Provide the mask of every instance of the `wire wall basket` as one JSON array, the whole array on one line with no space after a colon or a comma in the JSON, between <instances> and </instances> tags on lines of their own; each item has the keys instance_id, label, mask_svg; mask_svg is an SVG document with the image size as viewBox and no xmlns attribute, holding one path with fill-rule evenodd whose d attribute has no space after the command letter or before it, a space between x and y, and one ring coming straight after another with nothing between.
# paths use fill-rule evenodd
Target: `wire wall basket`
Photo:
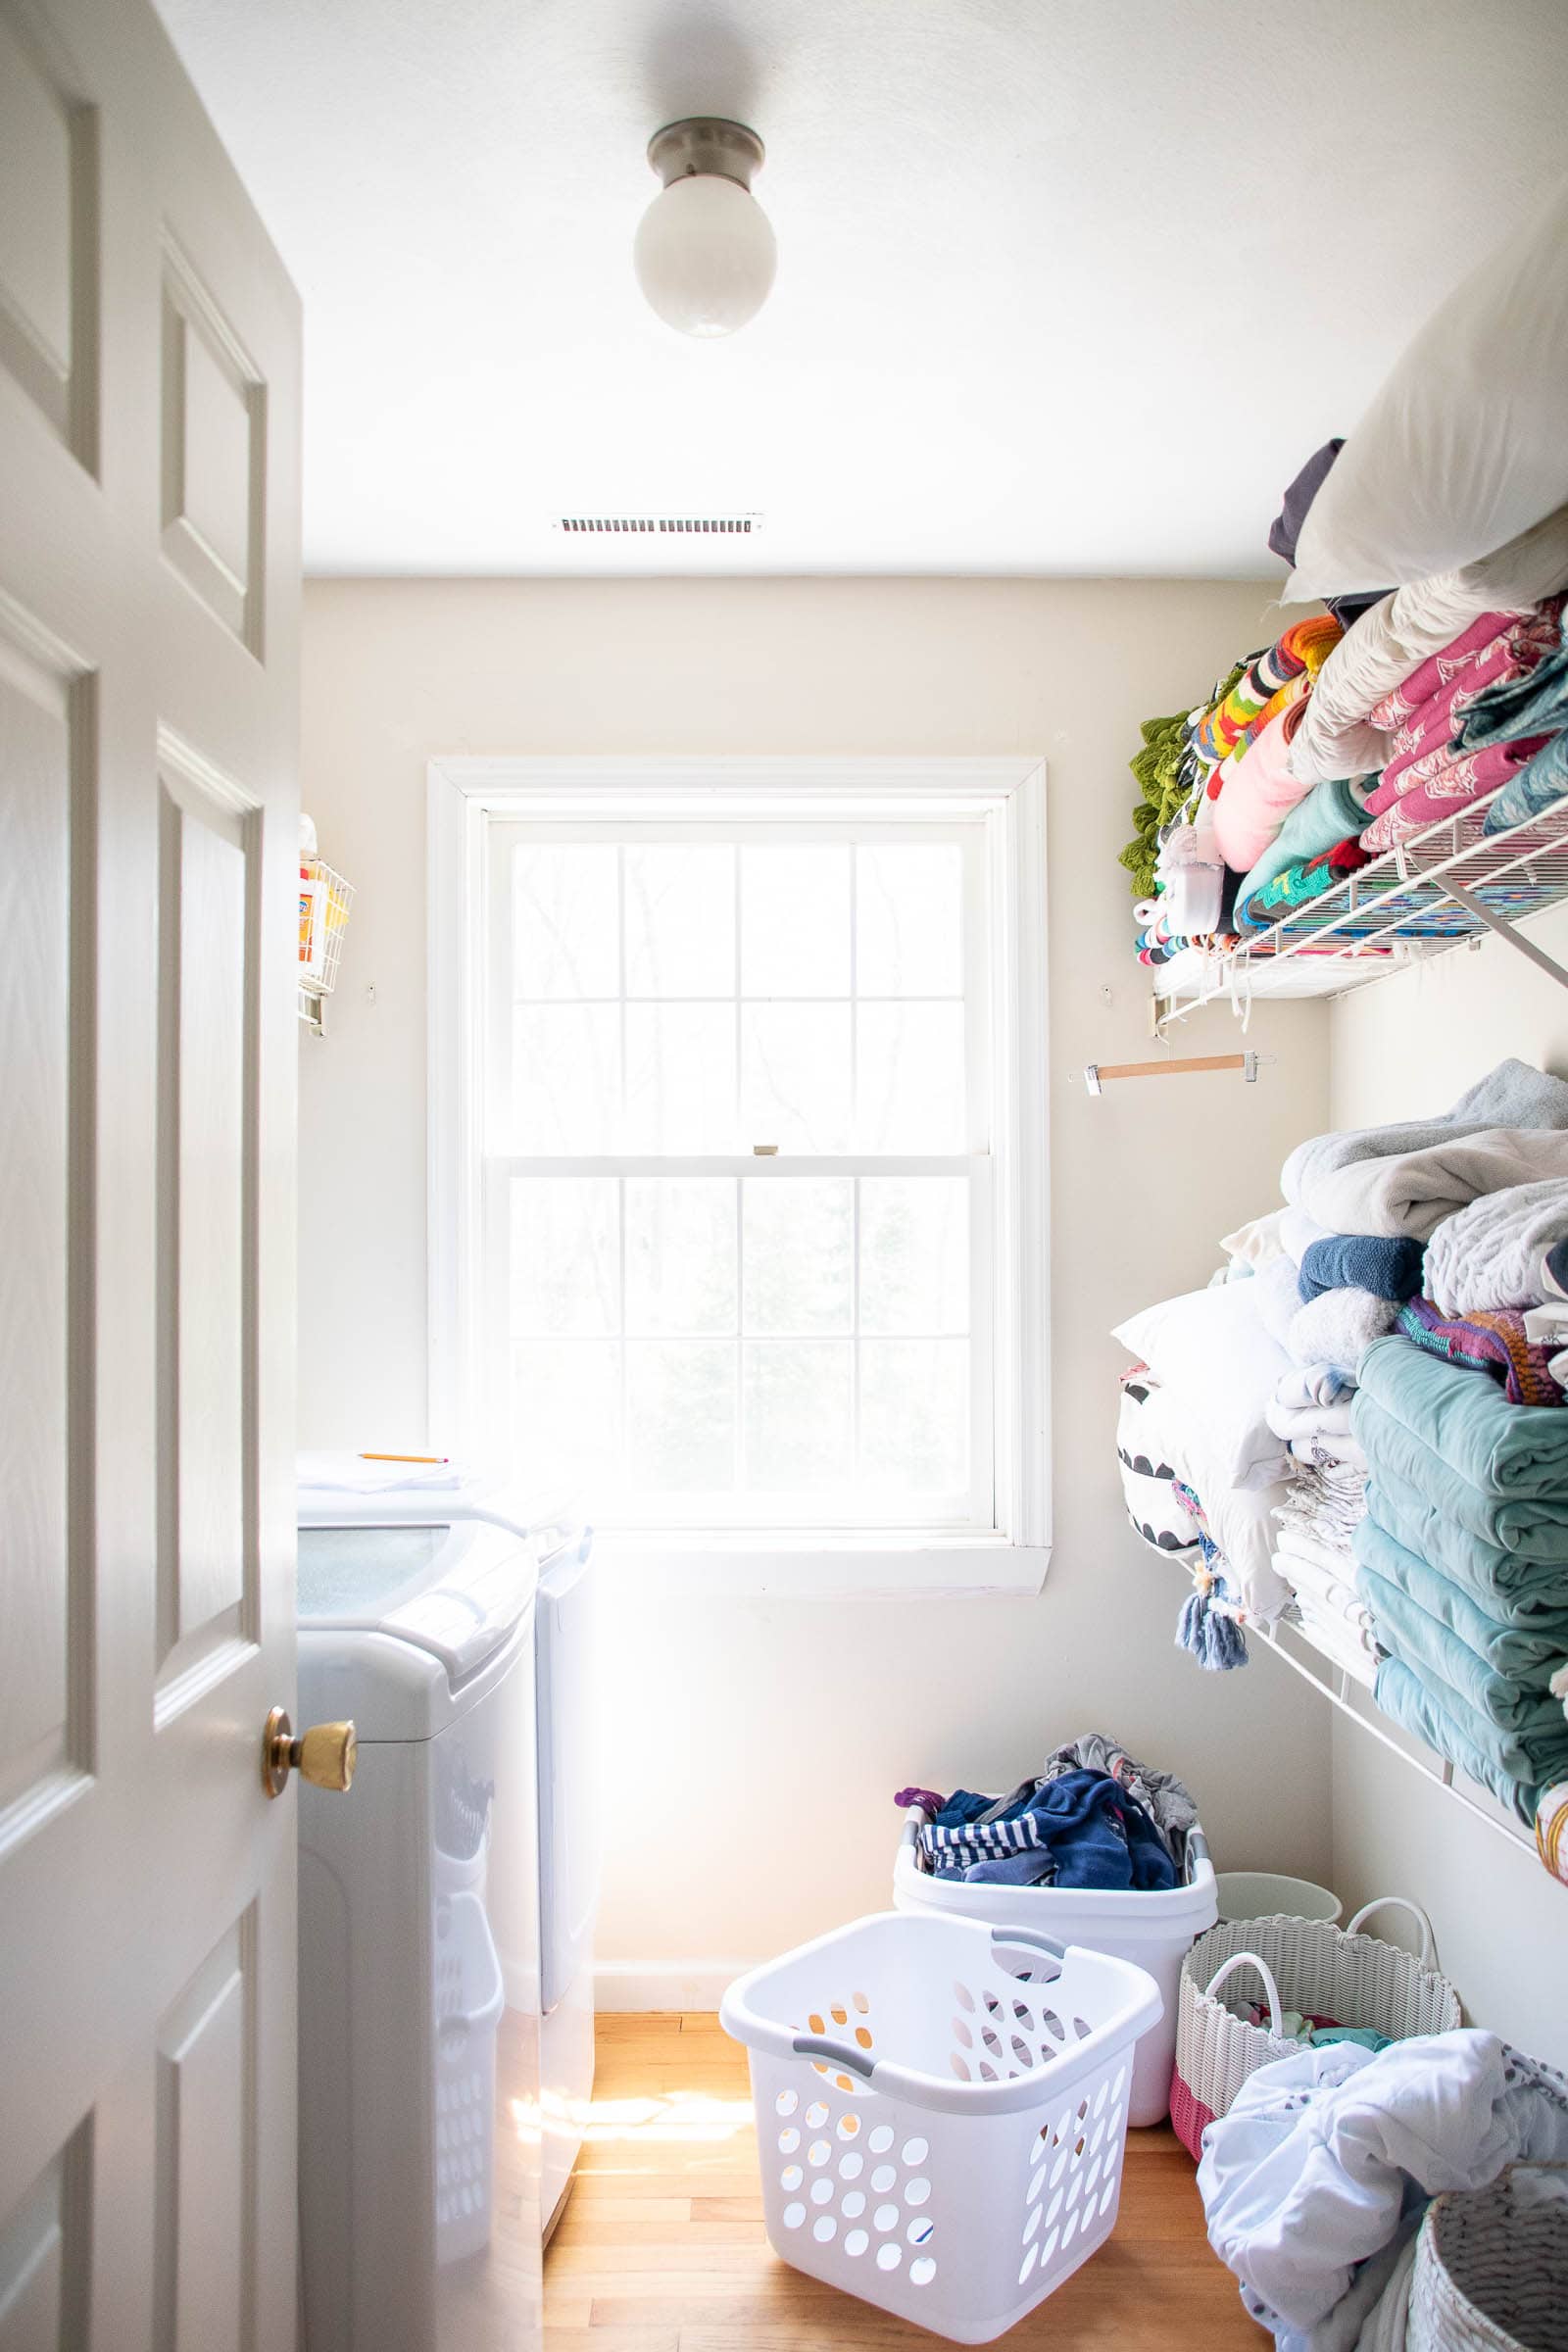
<instances>
[{"instance_id":1,"label":"wire wall basket","mask_svg":"<svg viewBox=\"0 0 1568 2352\"><path fill-rule=\"evenodd\" d=\"M317 1036L324 1034L323 1005L336 985L344 935L355 896L354 886L320 858L302 858L300 864L298 956L298 1008L301 1021Z\"/></svg>"}]
</instances>

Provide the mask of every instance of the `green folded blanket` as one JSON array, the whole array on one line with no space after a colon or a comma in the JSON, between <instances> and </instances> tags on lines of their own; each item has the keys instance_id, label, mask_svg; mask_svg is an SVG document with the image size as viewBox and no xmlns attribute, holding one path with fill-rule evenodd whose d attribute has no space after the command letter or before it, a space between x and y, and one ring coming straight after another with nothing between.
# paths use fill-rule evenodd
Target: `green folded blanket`
<instances>
[{"instance_id":1,"label":"green folded blanket","mask_svg":"<svg viewBox=\"0 0 1568 2352\"><path fill-rule=\"evenodd\" d=\"M1475 1735L1492 1730L1449 1692L1441 1699L1424 1680L1400 1660L1390 1657L1378 1667L1374 1694L1379 1707L1494 1795L1528 1825L1535 1819L1542 1784L1562 1776L1555 1765L1538 1776L1520 1779L1514 1770L1500 1761L1487 1740ZM1568 1769L1568 1742L1563 1741L1562 1766Z\"/></svg>"},{"instance_id":2,"label":"green folded blanket","mask_svg":"<svg viewBox=\"0 0 1568 2352\"><path fill-rule=\"evenodd\" d=\"M1365 1543L1365 1526L1356 1533L1355 1590L1371 1611L1380 1644L1414 1670L1439 1681L1494 1727L1522 1735L1568 1738L1568 1722L1561 1704L1546 1688L1546 1677L1538 1666L1533 1682L1499 1674L1480 1653L1458 1637L1443 1619L1426 1611L1401 1589L1367 1564L1367 1553L1376 1547Z\"/></svg>"},{"instance_id":3,"label":"green folded blanket","mask_svg":"<svg viewBox=\"0 0 1568 2352\"><path fill-rule=\"evenodd\" d=\"M1444 1519L1421 1497L1386 1485L1370 1485L1367 1494L1367 1513L1354 1538L1358 1559L1440 1621L1497 1673L1522 1680L1546 1678L1568 1655L1568 1563L1558 1569L1560 1605L1533 1592L1514 1597L1498 1590L1495 1569L1502 1556Z\"/></svg>"},{"instance_id":4,"label":"green folded blanket","mask_svg":"<svg viewBox=\"0 0 1568 2352\"><path fill-rule=\"evenodd\" d=\"M1361 1391L1351 1400L1351 1431L1363 1449L1374 1489L1387 1497L1398 1493L1419 1509L1423 1501L1434 1540L1410 1544L1424 1558L1440 1559L1446 1572L1458 1578L1498 1621L1517 1622L1532 1599L1553 1609L1561 1606L1564 1575L1568 1573L1568 1500L1505 1499L1479 1490Z\"/></svg>"},{"instance_id":5,"label":"green folded blanket","mask_svg":"<svg viewBox=\"0 0 1568 2352\"><path fill-rule=\"evenodd\" d=\"M1515 1501L1554 1502L1568 1518L1568 1411L1509 1403L1494 1381L1430 1356L1399 1335L1392 1335L1367 1348L1359 1369L1360 1393L1485 1495Z\"/></svg>"}]
</instances>

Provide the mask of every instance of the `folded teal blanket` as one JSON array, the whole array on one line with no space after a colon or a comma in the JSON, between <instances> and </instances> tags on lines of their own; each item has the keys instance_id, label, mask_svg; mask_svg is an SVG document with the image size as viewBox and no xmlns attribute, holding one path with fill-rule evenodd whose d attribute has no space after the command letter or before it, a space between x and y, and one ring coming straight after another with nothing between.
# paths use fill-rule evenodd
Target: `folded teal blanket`
<instances>
[{"instance_id":1,"label":"folded teal blanket","mask_svg":"<svg viewBox=\"0 0 1568 2352\"><path fill-rule=\"evenodd\" d=\"M1564 1578L1568 1575L1568 1495L1558 1501L1503 1498L1478 1489L1360 1390L1351 1402L1351 1432L1362 1447L1374 1487L1387 1497L1397 1494L1415 1508L1425 1505L1428 1525L1442 1533L1437 1539L1410 1544L1424 1557L1441 1560L1446 1571L1465 1582L1491 1613L1513 1622L1525 1601L1535 1599L1553 1609L1561 1606ZM1460 1373L1456 1377L1480 1382L1480 1375ZM1388 1525L1389 1511L1379 1510Z\"/></svg>"},{"instance_id":2,"label":"folded teal blanket","mask_svg":"<svg viewBox=\"0 0 1568 2352\"><path fill-rule=\"evenodd\" d=\"M1377 1485L1368 1487L1366 1515L1354 1538L1357 1558L1444 1625L1498 1674L1522 1680L1545 1680L1568 1657L1568 1564L1558 1569L1560 1606L1533 1593L1516 1600L1497 1591L1494 1570L1499 1555L1440 1517L1418 1495ZM1447 1564L1458 1556L1457 1571Z\"/></svg>"},{"instance_id":3,"label":"folded teal blanket","mask_svg":"<svg viewBox=\"0 0 1568 2352\"><path fill-rule=\"evenodd\" d=\"M1534 1822L1541 1790L1540 1779L1522 1779L1500 1762L1488 1744L1473 1736L1479 1720L1448 1692L1446 1704L1410 1667L1391 1656L1378 1667L1374 1694L1380 1708L1494 1794L1525 1823ZM1549 1771L1544 1777L1549 1782L1556 1774ZM1568 1742L1564 1742L1564 1758L1568 1761Z\"/></svg>"},{"instance_id":4,"label":"folded teal blanket","mask_svg":"<svg viewBox=\"0 0 1568 2352\"><path fill-rule=\"evenodd\" d=\"M1392 1335L1367 1348L1359 1373L1362 1394L1413 1435L1471 1485L1487 1495L1514 1500L1553 1501L1568 1513L1568 1413L1556 1409L1511 1404L1493 1381L1430 1356L1401 1336Z\"/></svg>"},{"instance_id":5,"label":"folded teal blanket","mask_svg":"<svg viewBox=\"0 0 1568 2352\"><path fill-rule=\"evenodd\" d=\"M1498 1673L1439 1617L1431 1614L1366 1562L1375 1545L1366 1544L1364 1524L1356 1536L1355 1590L1371 1611L1380 1645L1417 1672L1437 1680L1497 1729L1524 1735L1568 1739L1568 1721L1561 1704L1546 1688L1546 1677L1538 1666L1533 1683Z\"/></svg>"},{"instance_id":6,"label":"folded teal blanket","mask_svg":"<svg viewBox=\"0 0 1568 2352\"><path fill-rule=\"evenodd\" d=\"M1314 858L1363 830L1367 822L1365 800L1375 778L1330 779L1319 782L1290 812L1278 835L1239 885L1233 921L1239 931L1266 928L1275 911L1255 908L1249 904L1271 881L1293 864Z\"/></svg>"}]
</instances>

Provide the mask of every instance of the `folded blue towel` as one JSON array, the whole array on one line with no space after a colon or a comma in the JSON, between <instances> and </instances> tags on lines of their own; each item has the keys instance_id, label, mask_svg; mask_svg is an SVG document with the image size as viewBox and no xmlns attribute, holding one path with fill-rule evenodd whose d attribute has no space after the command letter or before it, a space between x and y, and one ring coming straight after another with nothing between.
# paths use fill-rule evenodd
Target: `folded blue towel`
<instances>
[{"instance_id":1,"label":"folded blue towel","mask_svg":"<svg viewBox=\"0 0 1568 2352\"><path fill-rule=\"evenodd\" d=\"M1381 1646L1432 1682L1434 1678L1498 1731L1568 1741L1568 1725L1561 1704L1546 1688L1545 1675L1538 1668L1533 1682L1499 1674L1441 1618L1431 1614L1367 1563L1377 1548L1366 1542L1364 1522L1355 1539L1355 1590L1370 1611Z\"/></svg>"},{"instance_id":2,"label":"folded blue towel","mask_svg":"<svg viewBox=\"0 0 1568 2352\"><path fill-rule=\"evenodd\" d=\"M1422 1244L1407 1237L1333 1236L1311 1243L1303 1254L1298 1275L1298 1294L1304 1303L1330 1289L1358 1288L1399 1305L1422 1292L1424 1251Z\"/></svg>"},{"instance_id":3,"label":"folded blue towel","mask_svg":"<svg viewBox=\"0 0 1568 2352\"><path fill-rule=\"evenodd\" d=\"M1568 1566L1560 1570L1560 1603L1533 1593L1516 1600L1497 1591L1494 1569L1478 1541L1441 1518L1426 1498L1373 1480L1367 1488L1367 1511L1354 1536L1357 1559L1448 1628L1460 1642L1499 1675L1544 1683L1568 1655ZM1448 1565L1451 1559L1459 1562L1458 1574Z\"/></svg>"},{"instance_id":4,"label":"folded blue towel","mask_svg":"<svg viewBox=\"0 0 1568 2352\"><path fill-rule=\"evenodd\" d=\"M1469 752L1568 726L1568 647L1563 644L1563 611L1557 614L1558 644L1533 668L1501 679L1486 687L1458 715L1453 738L1459 750Z\"/></svg>"}]
</instances>

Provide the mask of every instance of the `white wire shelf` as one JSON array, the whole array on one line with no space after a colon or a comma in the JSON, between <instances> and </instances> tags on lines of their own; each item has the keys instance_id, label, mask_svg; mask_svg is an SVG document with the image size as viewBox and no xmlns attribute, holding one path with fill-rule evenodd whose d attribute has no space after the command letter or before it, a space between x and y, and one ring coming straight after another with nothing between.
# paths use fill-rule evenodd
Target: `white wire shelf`
<instances>
[{"instance_id":1,"label":"white wire shelf","mask_svg":"<svg viewBox=\"0 0 1568 2352\"><path fill-rule=\"evenodd\" d=\"M1249 1641L1260 1640L1353 1723L1432 1784L1446 1790L1457 1803L1515 1846L1535 1857L1537 1850L1533 1831L1507 1812L1489 1790L1470 1781L1448 1759L1416 1743L1414 1738L1378 1709L1369 1687L1316 1646L1304 1627L1285 1623L1266 1630L1250 1621L1246 1628ZM1305 1659L1298 1652L1297 1643L1309 1654Z\"/></svg>"},{"instance_id":2,"label":"white wire shelf","mask_svg":"<svg viewBox=\"0 0 1568 2352\"><path fill-rule=\"evenodd\" d=\"M316 1036L324 1035L323 1003L336 986L345 932L356 891L343 875L318 858L302 859L300 866L297 1004L300 1021Z\"/></svg>"},{"instance_id":3,"label":"white wire shelf","mask_svg":"<svg viewBox=\"0 0 1568 2352\"><path fill-rule=\"evenodd\" d=\"M1568 987L1568 973L1511 927L1522 917L1568 901L1568 794L1525 823L1490 836L1483 832L1488 803L1439 821L1312 900L1288 910L1272 927L1224 952L1189 949L1152 973L1159 1032L1209 1003L1226 998L1240 1010L1251 1000L1338 995L1365 982L1494 932Z\"/></svg>"}]
</instances>

